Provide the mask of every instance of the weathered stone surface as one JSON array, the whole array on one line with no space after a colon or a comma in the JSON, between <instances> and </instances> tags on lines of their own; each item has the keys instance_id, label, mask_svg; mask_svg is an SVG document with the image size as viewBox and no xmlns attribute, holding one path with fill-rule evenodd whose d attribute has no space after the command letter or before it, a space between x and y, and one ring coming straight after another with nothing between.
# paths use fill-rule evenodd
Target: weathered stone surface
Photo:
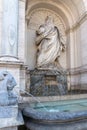
<instances>
[{"instance_id":1,"label":"weathered stone surface","mask_svg":"<svg viewBox=\"0 0 87 130\"><path fill-rule=\"evenodd\" d=\"M16 118L18 114L18 106L17 105L11 106L13 105L9 106L0 106L0 119L3 118L10 118L15 117Z\"/></svg>"},{"instance_id":2,"label":"weathered stone surface","mask_svg":"<svg viewBox=\"0 0 87 130\"><path fill-rule=\"evenodd\" d=\"M28 129L29 130L87 130L87 119L86 121L82 120L84 121L80 121L76 123L70 123L66 124L68 123L64 124L53 124L51 123L50 125L46 124L42 124L38 122L39 123L32 122L30 121L26 123L26 125Z\"/></svg>"},{"instance_id":3,"label":"weathered stone surface","mask_svg":"<svg viewBox=\"0 0 87 130\"><path fill-rule=\"evenodd\" d=\"M16 82L14 78L9 72L5 71L1 71L0 74L0 129L4 130L4 127L7 130L11 130L12 127L13 130L17 130L17 126L19 125L22 125L23 123L23 119L21 113L18 113L18 106L17 97L13 92L13 88L16 86Z\"/></svg>"},{"instance_id":4,"label":"weathered stone surface","mask_svg":"<svg viewBox=\"0 0 87 130\"><path fill-rule=\"evenodd\" d=\"M34 109L32 109L28 107L24 109L23 112L24 117L25 121L26 127L31 130L46 130L44 129L50 130L48 129L53 130L59 130L57 129L62 130L86 130L87 128L87 111L71 112L46 112L38 111Z\"/></svg>"},{"instance_id":5,"label":"weathered stone surface","mask_svg":"<svg viewBox=\"0 0 87 130\"><path fill-rule=\"evenodd\" d=\"M3 130L6 128L13 130L13 129L10 128L15 127L16 127L20 125L23 125L24 123L22 115L20 111L19 110L17 117L7 118L0 118L0 129Z\"/></svg>"},{"instance_id":6,"label":"weathered stone surface","mask_svg":"<svg viewBox=\"0 0 87 130\"><path fill-rule=\"evenodd\" d=\"M30 72L30 93L35 96L52 96L59 95L63 95L67 94L67 83L66 72L59 69L60 70L49 70L43 69L45 70L41 69L36 69Z\"/></svg>"},{"instance_id":7,"label":"weathered stone surface","mask_svg":"<svg viewBox=\"0 0 87 130\"><path fill-rule=\"evenodd\" d=\"M16 127L11 127L7 128L1 128L0 130L18 130L18 128Z\"/></svg>"},{"instance_id":8,"label":"weathered stone surface","mask_svg":"<svg viewBox=\"0 0 87 130\"><path fill-rule=\"evenodd\" d=\"M29 117L35 120L37 120L37 123L39 119L41 122L41 119L43 123L44 122L48 121L49 122L50 121L60 123L71 122L76 120L83 119L87 118L87 111L72 112L55 112L43 111L43 114L42 111L38 111L32 108L27 107L23 110L23 114L27 117Z\"/></svg>"},{"instance_id":9,"label":"weathered stone surface","mask_svg":"<svg viewBox=\"0 0 87 130\"><path fill-rule=\"evenodd\" d=\"M0 106L14 105L17 104L17 98L15 94L14 96L14 93L12 91L15 86L16 86L16 82L14 78L9 72L5 71L1 71L0 74Z\"/></svg>"}]
</instances>

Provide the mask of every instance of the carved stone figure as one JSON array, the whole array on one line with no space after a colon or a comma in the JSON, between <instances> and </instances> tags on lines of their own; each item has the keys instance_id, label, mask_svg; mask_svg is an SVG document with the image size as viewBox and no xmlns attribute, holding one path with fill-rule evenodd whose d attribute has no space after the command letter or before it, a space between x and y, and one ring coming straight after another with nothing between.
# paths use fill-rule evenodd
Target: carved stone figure
<instances>
[{"instance_id":1,"label":"carved stone figure","mask_svg":"<svg viewBox=\"0 0 87 130\"><path fill-rule=\"evenodd\" d=\"M58 58L60 55L61 51L64 51L65 49L65 44L61 41L60 34L58 28L54 25L53 20L51 16L47 16L47 17L44 24L40 26L38 30L36 31L37 37L36 37L37 53L37 61L36 59L37 68L52 65L50 64L54 64L58 63Z\"/></svg>"},{"instance_id":2,"label":"carved stone figure","mask_svg":"<svg viewBox=\"0 0 87 130\"><path fill-rule=\"evenodd\" d=\"M17 99L16 95L14 95L12 91L15 86L16 86L16 82L14 78L10 73L6 71L2 71L1 73L0 71L0 106L1 106L5 105L3 106L8 105L13 105L17 103Z\"/></svg>"}]
</instances>

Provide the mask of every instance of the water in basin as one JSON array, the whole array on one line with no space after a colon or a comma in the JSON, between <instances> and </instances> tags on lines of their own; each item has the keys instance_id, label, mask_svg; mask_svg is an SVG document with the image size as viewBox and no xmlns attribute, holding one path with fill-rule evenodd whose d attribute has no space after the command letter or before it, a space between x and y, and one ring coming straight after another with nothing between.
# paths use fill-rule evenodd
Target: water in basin
<instances>
[{"instance_id":1,"label":"water in basin","mask_svg":"<svg viewBox=\"0 0 87 130\"><path fill-rule=\"evenodd\" d=\"M69 100L63 101L49 102L42 103L49 112L67 112L78 111L87 110L87 99L81 99L77 100ZM31 104L31 108L32 106L35 110L40 111L45 111L45 109L38 103L33 103L35 104Z\"/></svg>"}]
</instances>

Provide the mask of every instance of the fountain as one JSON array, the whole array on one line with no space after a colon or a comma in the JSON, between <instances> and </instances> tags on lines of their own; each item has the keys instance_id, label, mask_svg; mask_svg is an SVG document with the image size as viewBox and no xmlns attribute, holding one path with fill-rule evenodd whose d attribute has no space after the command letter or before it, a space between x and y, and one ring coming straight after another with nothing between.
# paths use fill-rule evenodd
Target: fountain
<instances>
[{"instance_id":1,"label":"fountain","mask_svg":"<svg viewBox=\"0 0 87 130\"><path fill-rule=\"evenodd\" d=\"M37 107L33 102L30 107L28 107L24 108L23 112L26 128L27 126L28 130L58 130L58 129L61 130L86 130L87 128L87 100L85 99L80 100L82 99L78 100L72 100L53 102L47 102L43 103L43 105L44 106L49 110L47 112L42 106L42 105L38 104L37 103Z\"/></svg>"},{"instance_id":2,"label":"fountain","mask_svg":"<svg viewBox=\"0 0 87 130\"><path fill-rule=\"evenodd\" d=\"M25 92L26 93L34 99L37 103L31 103L26 107L23 110L23 114L25 122L25 124L27 128L27 130L58 130L75 130L86 130L87 128L87 100L85 99L81 101L81 99L79 100L69 100L65 101L51 102L47 102L43 103L36 99L38 98L34 96L31 93ZM66 89L59 89L62 91L60 91L61 93L65 90L65 93L61 94L64 95L67 94ZM61 73L60 76L61 78ZM61 85L60 87L62 88ZM35 95L35 90L34 93ZM37 70L38 72L38 69ZM33 94L33 91L32 92Z\"/></svg>"},{"instance_id":3,"label":"fountain","mask_svg":"<svg viewBox=\"0 0 87 130\"><path fill-rule=\"evenodd\" d=\"M65 51L65 42L64 44L61 40L60 33L57 27L54 25L53 20L51 17L52 16L47 16L46 21L45 19L45 24L41 25L37 31L36 32L36 46L37 50L36 63L36 67L34 70L30 71L29 70L30 78L30 94L28 95L32 96L37 102L36 96L43 97L44 99L44 96L50 96L67 95L67 71L64 70L59 63L59 59L61 52ZM25 124L28 130L84 130L82 129L87 130L87 101L85 100L70 100L66 101L50 102L40 103L42 102L38 101L39 104L35 105L36 104L31 104L23 109L23 114L25 122Z\"/></svg>"},{"instance_id":4,"label":"fountain","mask_svg":"<svg viewBox=\"0 0 87 130\"><path fill-rule=\"evenodd\" d=\"M24 90L21 90L33 98L37 103L37 106L36 103L31 103L26 105L28 106L23 109L23 114L25 122L25 124L28 130L50 130L58 130L58 129L62 130L66 129L67 130L75 130L73 129L79 130L83 130L83 128L87 129L87 99L70 100L59 101L51 102L45 102L41 103L40 100L39 100L31 94Z\"/></svg>"},{"instance_id":5,"label":"fountain","mask_svg":"<svg viewBox=\"0 0 87 130\"><path fill-rule=\"evenodd\" d=\"M14 92L13 90L17 83L16 82L13 76L7 71L0 71L0 130L11 130L13 128L15 130L17 130L17 128L19 125L23 125L24 123L21 112L19 111L18 106L18 101L17 96Z\"/></svg>"},{"instance_id":6,"label":"fountain","mask_svg":"<svg viewBox=\"0 0 87 130\"><path fill-rule=\"evenodd\" d=\"M20 90L30 96L38 103L47 111L48 111L46 108L38 99L28 92L22 89Z\"/></svg>"}]
</instances>

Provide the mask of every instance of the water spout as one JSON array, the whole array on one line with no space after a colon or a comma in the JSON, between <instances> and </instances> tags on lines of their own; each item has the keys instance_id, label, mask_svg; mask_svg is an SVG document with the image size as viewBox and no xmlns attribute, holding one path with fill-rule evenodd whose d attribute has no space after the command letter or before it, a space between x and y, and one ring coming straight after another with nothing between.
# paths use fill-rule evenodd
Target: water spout
<instances>
[{"instance_id":1,"label":"water spout","mask_svg":"<svg viewBox=\"0 0 87 130\"><path fill-rule=\"evenodd\" d=\"M47 108L41 103L38 99L28 92L22 89L20 90L30 96L38 103L48 112Z\"/></svg>"}]
</instances>

